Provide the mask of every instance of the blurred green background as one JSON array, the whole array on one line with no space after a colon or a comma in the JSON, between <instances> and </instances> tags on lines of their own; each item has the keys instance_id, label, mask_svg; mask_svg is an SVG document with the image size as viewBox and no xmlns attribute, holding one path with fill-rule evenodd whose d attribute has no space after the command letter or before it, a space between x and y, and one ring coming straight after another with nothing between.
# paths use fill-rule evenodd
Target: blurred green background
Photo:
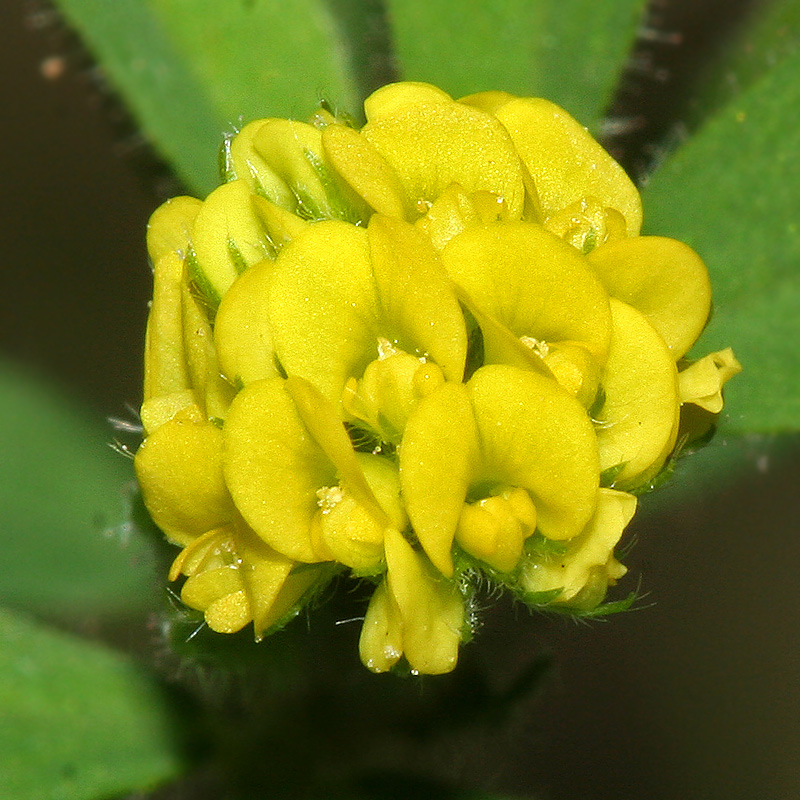
<instances>
[{"instance_id":1,"label":"blurred green background","mask_svg":"<svg viewBox=\"0 0 800 800\"><path fill-rule=\"evenodd\" d=\"M656 800L781 800L800 796L800 507L800 450L796 438L722 435L690 465L680 467L673 485L645 499L630 532L637 541L626 561L646 596L640 610L586 625L535 615L498 598L490 600L476 643L463 649L463 678L450 687L458 703L437 705L441 726L383 730L369 743L355 729L384 712L371 704L377 678L365 673L356 658L357 625L337 625L334 615L314 624L309 640L350 654L336 662L340 684L332 689L339 742L308 730L309 739L337 754L351 743L370 767L509 795L570 800L645 798ZM178 669L162 656L155 615L166 596L147 538L128 525L132 489L130 463L106 446L117 436L107 418L131 419L140 393L142 338L151 286L143 235L149 213L179 185L148 150L76 40L51 24L47 6L6 0L0 1L0 83L2 115L0 229L5 290L0 294L0 479L0 602L58 629L94 639L156 671L173 691ZM683 4L684 50L650 41L651 64L629 63L628 90L617 95L617 113L639 108L645 122L613 140L631 170L640 170L667 137L681 134L676 119L693 124L702 95L687 105L697 55L723 41L730 5L708 1ZM154 737L141 759L154 782L180 771L180 747L170 743L169 716L141 717L136 707L152 708L154 687L147 677L127 708L100 701L53 727L34 728L0 733L0 753L10 741L30 764L69 763L68 731L78 735L89 713L102 720L84 735L98 737L97 757L119 780L96 779L100 797L125 793L124 764L138 764L136 723ZM0 692L0 730L26 674L13 644L23 638L15 619L0 625L0 667L7 688ZM481 714L455 719L477 684L491 697L511 697L545 655L553 660L538 688L521 693L503 717ZM79 782L55 774L60 793L21 787L8 797L81 797ZM52 647L43 658L66 682L56 704L70 693L68 652ZM126 724L133 731L115 755L102 740ZM797 162L784 166L796 208L800 212ZM201 797L209 789L193 785L172 796ZM104 651L98 651L98 671L108 679ZM134 681L125 660L119 680ZM800 309L788 304L780 313L800 316ZM666 3L653 3L656 13L670 14ZM35 646L26 638L26 657L35 658ZM427 797L420 789L396 796ZM424 697L424 684L409 691Z\"/></svg>"}]
</instances>

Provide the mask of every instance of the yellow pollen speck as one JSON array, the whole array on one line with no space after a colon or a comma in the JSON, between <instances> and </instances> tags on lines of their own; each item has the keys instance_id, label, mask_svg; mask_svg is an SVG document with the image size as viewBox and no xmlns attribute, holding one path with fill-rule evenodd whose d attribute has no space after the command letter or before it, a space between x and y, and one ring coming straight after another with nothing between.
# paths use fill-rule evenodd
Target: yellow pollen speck
<instances>
[{"instance_id":1,"label":"yellow pollen speck","mask_svg":"<svg viewBox=\"0 0 800 800\"><path fill-rule=\"evenodd\" d=\"M533 337L527 336L521 336L520 341L527 347L534 351L544 359L549 354L550 350L549 345L544 341L538 340Z\"/></svg>"},{"instance_id":2,"label":"yellow pollen speck","mask_svg":"<svg viewBox=\"0 0 800 800\"><path fill-rule=\"evenodd\" d=\"M398 353L397 347L391 342L389 340L382 337L378 337L378 359L382 361Z\"/></svg>"},{"instance_id":3,"label":"yellow pollen speck","mask_svg":"<svg viewBox=\"0 0 800 800\"><path fill-rule=\"evenodd\" d=\"M338 504L343 500L344 494L340 486L334 486L330 487L322 487L315 492L318 499L318 505L322 510L323 513L328 513Z\"/></svg>"}]
</instances>

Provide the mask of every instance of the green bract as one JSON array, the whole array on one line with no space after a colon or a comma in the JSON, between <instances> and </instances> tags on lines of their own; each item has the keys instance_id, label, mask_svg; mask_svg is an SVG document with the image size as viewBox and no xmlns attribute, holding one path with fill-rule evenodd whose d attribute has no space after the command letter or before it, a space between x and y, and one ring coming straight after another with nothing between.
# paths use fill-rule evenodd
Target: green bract
<instances>
[{"instance_id":1,"label":"green bract","mask_svg":"<svg viewBox=\"0 0 800 800\"><path fill-rule=\"evenodd\" d=\"M360 643L361 659L374 672L402 663L420 674L449 672L473 620L473 586L488 576L531 604L591 612L625 571L613 552L636 508L636 493L648 487L677 448L709 426L722 406L721 386L741 368L728 350L690 364L683 359L709 317L710 293L705 266L691 249L670 239L638 236L642 212L638 193L622 170L571 117L547 101L492 92L456 101L429 84L400 83L382 88L366 101L367 124L359 131L322 112L309 124L272 119L249 123L226 146L225 182L204 201L177 197L153 214L147 239L156 277L147 337L143 419L147 436L135 460L144 498L156 522L182 550L169 577L187 576L181 596L216 631L232 632L252 622L257 639L284 622L338 572L375 585Z\"/></svg>"}]
</instances>

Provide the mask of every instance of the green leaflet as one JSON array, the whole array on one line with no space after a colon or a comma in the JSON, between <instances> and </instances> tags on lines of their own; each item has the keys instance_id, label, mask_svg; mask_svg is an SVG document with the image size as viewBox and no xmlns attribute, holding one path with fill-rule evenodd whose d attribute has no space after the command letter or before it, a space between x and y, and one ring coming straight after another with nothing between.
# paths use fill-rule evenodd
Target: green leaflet
<instances>
[{"instance_id":1,"label":"green leaflet","mask_svg":"<svg viewBox=\"0 0 800 800\"><path fill-rule=\"evenodd\" d=\"M456 0L386 0L396 41L395 45L404 79L432 82L457 97L484 90L497 89L517 94L542 96L564 107L584 124L595 125L604 112L635 33L635 27L644 5L643 0L610 0L600 3L589 0L499 0L493 2L465 4Z\"/></svg>"},{"instance_id":2,"label":"green leaflet","mask_svg":"<svg viewBox=\"0 0 800 800\"><path fill-rule=\"evenodd\" d=\"M643 0L547 0L534 0L547 6L547 13L540 37L540 76L533 86L534 92L565 108L596 135L598 125L610 102L626 58L635 38L636 30L646 4Z\"/></svg>"},{"instance_id":3,"label":"green leaflet","mask_svg":"<svg viewBox=\"0 0 800 800\"><path fill-rule=\"evenodd\" d=\"M736 94L746 89L788 57L800 52L800 7L795 0L770 0L766 2L757 3L749 15L745 15L740 27L729 39L722 38L723 44L711 59L699 81L696 90L688 100L688 125L693 128L704 121L718 109L736 98Z\"/></svg>"},{"instance_id":4,"label":"green leaflet","mask_svg":"<svg viewBox=\"0 0 800 800\"><path fill-rule=\"evenodd\" d=\"M182 770L180 746L162 690L128 660L96 645L45 627L0 608L0 704L2 723L0 730L0 796L20 800L82 800L114 796L136 789L147 789L177 776Z\"/></svg>"},{"instance_id":5,"label":"green leaflet","mask_svg":"<svg viewBox=\"0 0 800 800\"><path fill-rule=\"evenodd\" d=\"M57 4L69 23L77 30L89 50L102 66L113 87L121 96L158 151L172 164L180 176L194 191L206 193L216 184L215 154L227 120L219 110L214 108L205 88L166 34L150 7L144 0L116 0L112 4L101 0L60 0Z\"/></svg>"},{"instance_id":6,"label":"green leaflet","mask_svg":"<svg viewBox=\"0 0 800 800\"><path fill-rule=\"evenodd\" d=\"M0 361L0 441L4 442L0 462L0 540L5 565L0 583L0 602L42 613L72 614L95 613L136 613L152 607L157 596L151 587L153 555L141 532L130 529L135 487L132 463L107 447L115 434L110 425L73 406L69 399L5 363Z\"/></svg>"},{"instance_id":7,"label":"green leaflet","mask_svg":"<svg viewBox=\"0 0 800 800\"><path fill-rule=\"evenodd\" d=\"M287 0L277 3L260 0L224 4L224 14L215 0L140 0L59 0L58 5L107 74L151 140L194 192L206 194L217 182L215 156L223 133L251 119L270 116L303 118L311 114L322 96L347 109L357 109L361 99L352 71L364 61L363 53L347 36L355 23L336 5L320 0Z\"/></svg>"},{"instance_id":8,"label":"green leaflet","mask_svg":"<svg viewBox=\"0 0 800 800\"><path fill-rule=\"evenodd\" d=\"M346 31L341 29L331 5L323 0L284 0L280 3L259 0L221 4L216 0L150 0L149 4L178 51L205 88L213 106L229 125L261 117L303 118L313 112L320 98L326 98L349 109L357 106L359 101L348 63Z\"/></svg>"},{"instance_id":9,"label":"green leaflet","mask_svg":"<svg viewBox=\"0 0 800 800\"><path fill-rule=\"evenodd\" d=\"M730 345L745 368L727 391L724 423L726 431L766 433L797 430L800 423L800 290L800 223L797 219L797 188L800 183L800 130L796 123L796 111L800 102L800 53L787 58L700 130L654 177L644 193L646 229L680 239L695 248L708 263L714 292L714 314L695 352L699 355Z\"/></svg>"}]
</instances>

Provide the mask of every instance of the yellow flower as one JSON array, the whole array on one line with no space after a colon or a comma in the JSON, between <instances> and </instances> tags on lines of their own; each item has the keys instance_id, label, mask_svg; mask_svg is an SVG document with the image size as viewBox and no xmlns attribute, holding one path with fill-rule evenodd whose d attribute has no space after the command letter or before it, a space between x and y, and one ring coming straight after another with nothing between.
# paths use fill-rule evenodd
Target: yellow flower
<instances>
[{"instance_id":1,"label":"yellow flower","mask_svg":"<svg viewBox=\"0 0 800 800\"><path fill-rule=\"evenodd\" d=\"M460 642L470 634L475 586L489 577L531 604L592 612L626 571L613 553L635 511L637 493L647 488L697 424L682 409L705 415L705 426L722 410L722 385L741 369L729 349L689 364L685 357L706 324L712 298L705 266L691 248L670 239L642 235L639 194L621 169L574 119L548 101L489 92L457 100L427 84L399 83L382 88L365 101L367 123L359 131L323 112L307 123L270 119L251 122L225 144L224 183L204 201L177 197L156 211L147 230L155 288L147 331L142 419L147 436L135 459L143 497L155 521L181 549L169 577L186 576L181 596L215 631L234 632L252 621L256 638L285 623L337 573L375 585L359 642L362 662L378 673L402 663L416 673L443 673L455 667Z\"/></svg>"}]
</instances>

